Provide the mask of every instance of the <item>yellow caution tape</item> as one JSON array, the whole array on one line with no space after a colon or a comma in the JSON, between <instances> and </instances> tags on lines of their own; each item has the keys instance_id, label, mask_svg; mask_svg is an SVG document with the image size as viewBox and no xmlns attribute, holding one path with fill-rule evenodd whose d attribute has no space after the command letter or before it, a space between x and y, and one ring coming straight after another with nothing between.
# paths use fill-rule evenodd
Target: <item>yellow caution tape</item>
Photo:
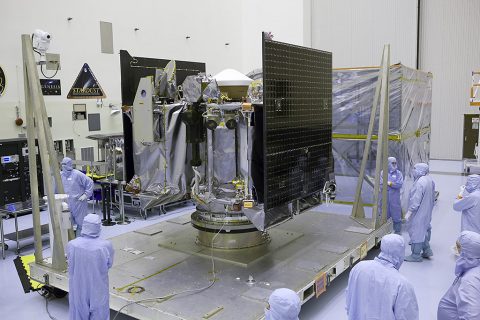
<instances>
[{"instance_id":1,"label":"yellow caution tape","mask_svg":"<svg viewBox=\"0 0 480 320\"><path fill-rule=\"evenodd\" d=\"M35 256L33 255L28 255L24 256L21 256L21 260L23 265L30 280L31 286L34 290L36 290L44 286L44 285L38 282L31 279L30 276L30 266L29 264L35 261Z\"/></svg>"}]
</instances>

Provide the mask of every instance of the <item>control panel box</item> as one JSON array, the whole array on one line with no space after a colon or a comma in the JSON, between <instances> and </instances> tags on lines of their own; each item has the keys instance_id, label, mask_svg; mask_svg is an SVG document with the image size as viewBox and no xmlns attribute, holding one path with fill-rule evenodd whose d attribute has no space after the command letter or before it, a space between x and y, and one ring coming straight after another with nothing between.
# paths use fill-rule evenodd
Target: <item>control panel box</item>
<instances>
[{"instance_id":1,"label":"control panel box","mask_svg":"<svg viewBox=\"0 0 480 320\"><path fill-rule=\"evenodd\" d=\"M2 205L29 200L31 195L29 169L28 148L27 139L23 138L18 138L16 139L6 139L0 140L0 205ZM42 170L37 146L37 170L39 190L40 197L44 195Z\"/></svg>"}]
</instances>

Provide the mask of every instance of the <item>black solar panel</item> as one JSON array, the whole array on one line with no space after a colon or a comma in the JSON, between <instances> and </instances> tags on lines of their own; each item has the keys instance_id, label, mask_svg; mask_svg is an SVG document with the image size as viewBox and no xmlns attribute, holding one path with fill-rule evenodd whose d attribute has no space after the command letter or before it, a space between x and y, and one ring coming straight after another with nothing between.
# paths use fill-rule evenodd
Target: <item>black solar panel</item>
<instances>
[{"instance_id":1,"label":"black solar panel","mask_svg":"<svg viewBox=\"0 0 480 320\"><path fill-rule=\"evenodd\" d=\"M332 135L331 123L332 115L332 54L324 51L263 39L264 126L264 205L266 211L308 196L321 190L333 169L332 155L331 151Z\"/></svg>"}]
</instances>

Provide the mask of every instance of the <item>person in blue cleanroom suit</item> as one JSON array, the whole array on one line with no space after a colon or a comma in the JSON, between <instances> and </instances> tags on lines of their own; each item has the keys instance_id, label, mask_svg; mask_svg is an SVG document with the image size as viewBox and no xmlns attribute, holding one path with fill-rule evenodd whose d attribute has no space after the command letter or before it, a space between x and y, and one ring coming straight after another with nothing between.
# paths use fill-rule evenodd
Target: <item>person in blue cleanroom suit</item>
<instances>
[{"instance_id":1,"label":"person in blue cleanroom suit","mask_svg":"<svg viewBox=\"0 0 480 320\"><path fill-rule=\"evenodd\" d=\"M457 198L453 205L453 209L457 211L462 211L461 224L461 231L472 231L480 233L480 176L476 174L468 175L467 181L465 187L466 194L460 194Z\"/></svg>"},{"instance_id":2,"label":"person in blue cleanroom suit","mask_svg":"<svg viewBox=\"0 0 480 320\"><path fill-rule=\"evenodd\" d=\"M392 218L394 232L397 234L401 234L401 228L402 222L401 209L400 191L403 185L403 176L400 170L398 170L396 158L392 157L388 157L388 171L387 204L387 218ZM381 211L382 202L380 197L379 209L380 213ZM380 181L380 192L382 187L382 178ZM383 176L383 172L382 170L381 176Z\"/></svg>"},{"instance_id":3,"label":"person in blue cleanroom suit","mask_svg":"<svg viewBox=\"0 0 480 320\"><path fill-rule=\"evenodd\" d=\"M301 308L301 303L298 294L291 290L286 288L281 288L273 291L268 300L268 304L265 310L265 320L299 320L298 316L300 312Z\"/></svg>"},{"instance_id":4,"label":"person in blue cleanroom suit","mask_svg":"<svg viewBox=\"0 0 480 320\"><path fill-rule=\"evenodd\" d=\"M61 173L62 182L64 187L65 194L69 195L68 204L71 213L72 223L77 225L76 235L79 236L81 232L83 220L88 213L88 204L87 200L93 195L93 181L79 170L73 169L72 159L65 157L61 163L62 170Z\"/></svg>"},{"instance_id":5,"label":"person in blue cleanroom suit","mask_svg":"<svg viewBox=\"0 0 480 320\"><path fill-rule=\"evenodd\" d=\"M404 259L410 262L421 262L422 258L428 258L434 256L429 243L431 236L431 225L432 213L435 201L435 184L429 174L429 168L427 164L423 163L419 163L414 166L413 171L414 183L409 194L408 210L405 217L407 220L407 229L410 237L412 254Z\"/></svg>"},{"instance_id":6,"label":"person in blue cleanroom suit","mask_svg":"<svg viewBox=\"0 0 480 320\"><path fill-rule=\"evenodd\" d=\"M463 319L467 320L480 319L480 234L469 231L463 231L460 235L458 242L460 246L460 257L456 260L455 272L456 278L451 286L439 302L437 314L437 320L456 320Z\"/></svg>"},{"instance_id":7,"label":"person in blue cleanroom suit","mask_svg":"<svg viewBox=\"0 0 480 320\"><path fill-rule=\"evenodd\" d=\"M112 267L114 256L114 251L110 241L99 238L101 230L101 220L97 214L88 214L84 220L81 235L67 244L67 252L69 283L69 320L107 320L110 318L109 299L109 287L108 270Z\"/></svg>"},{"instance_id":8,"label":"person in blue cleanroom suit","mask_svg":"<svg viewBox=\"0 0 480 320\"><path fill-rule=\"evenodd\" d=\"M399 269L404 260L405 252L405 241L400 235L394 234L388 234L383 237L381 241L381 253L373 260L361 261L351 270L346 291L346 309L349 320L368 320L372 319L393 320L419 320L419 313L417 301L413 286L404 276L399 273Z\"/></svg>"}]
</instances>

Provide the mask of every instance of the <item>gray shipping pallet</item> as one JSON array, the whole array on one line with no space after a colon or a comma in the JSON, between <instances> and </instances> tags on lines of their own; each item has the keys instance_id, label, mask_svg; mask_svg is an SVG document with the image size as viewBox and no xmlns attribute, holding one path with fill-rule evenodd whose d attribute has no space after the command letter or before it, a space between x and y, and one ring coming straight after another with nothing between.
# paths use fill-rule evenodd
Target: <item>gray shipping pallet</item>
<instances>
[{"instance_id":1,"label":"gray shipping pallet","mask_svg":"<svg viewBox=\"0 0 480 320\"><path fill-rule=\"evenodd\" d=\"M382 236L391 231L390 221L376 230L368 230L348 216L308 211L269 231L271 240L268 246L237 250L214 250L216 273L216 283L210 288L198 293L180 296L162 301L128 305L122 312L139 319L261 319L264 313L265 303L273 290L282 287L291 288L298 293L302 303L321 294L337 276L367 255L368 251L378 244ZM118 310L129 302L167 295L172 293L206 286L212 280L210 249L195 244L196 230L189 224L186 216L157 224L112 238L116 254L114 264L109 273L110 285L110 308ZM68 280L66 272L56 272L45 266L33 263L31 267L32 279L42 282L45 274L49 274L50 285L68 291ZM254 281L248 281L250 275Z\"/></svg>"}]
</instances>

